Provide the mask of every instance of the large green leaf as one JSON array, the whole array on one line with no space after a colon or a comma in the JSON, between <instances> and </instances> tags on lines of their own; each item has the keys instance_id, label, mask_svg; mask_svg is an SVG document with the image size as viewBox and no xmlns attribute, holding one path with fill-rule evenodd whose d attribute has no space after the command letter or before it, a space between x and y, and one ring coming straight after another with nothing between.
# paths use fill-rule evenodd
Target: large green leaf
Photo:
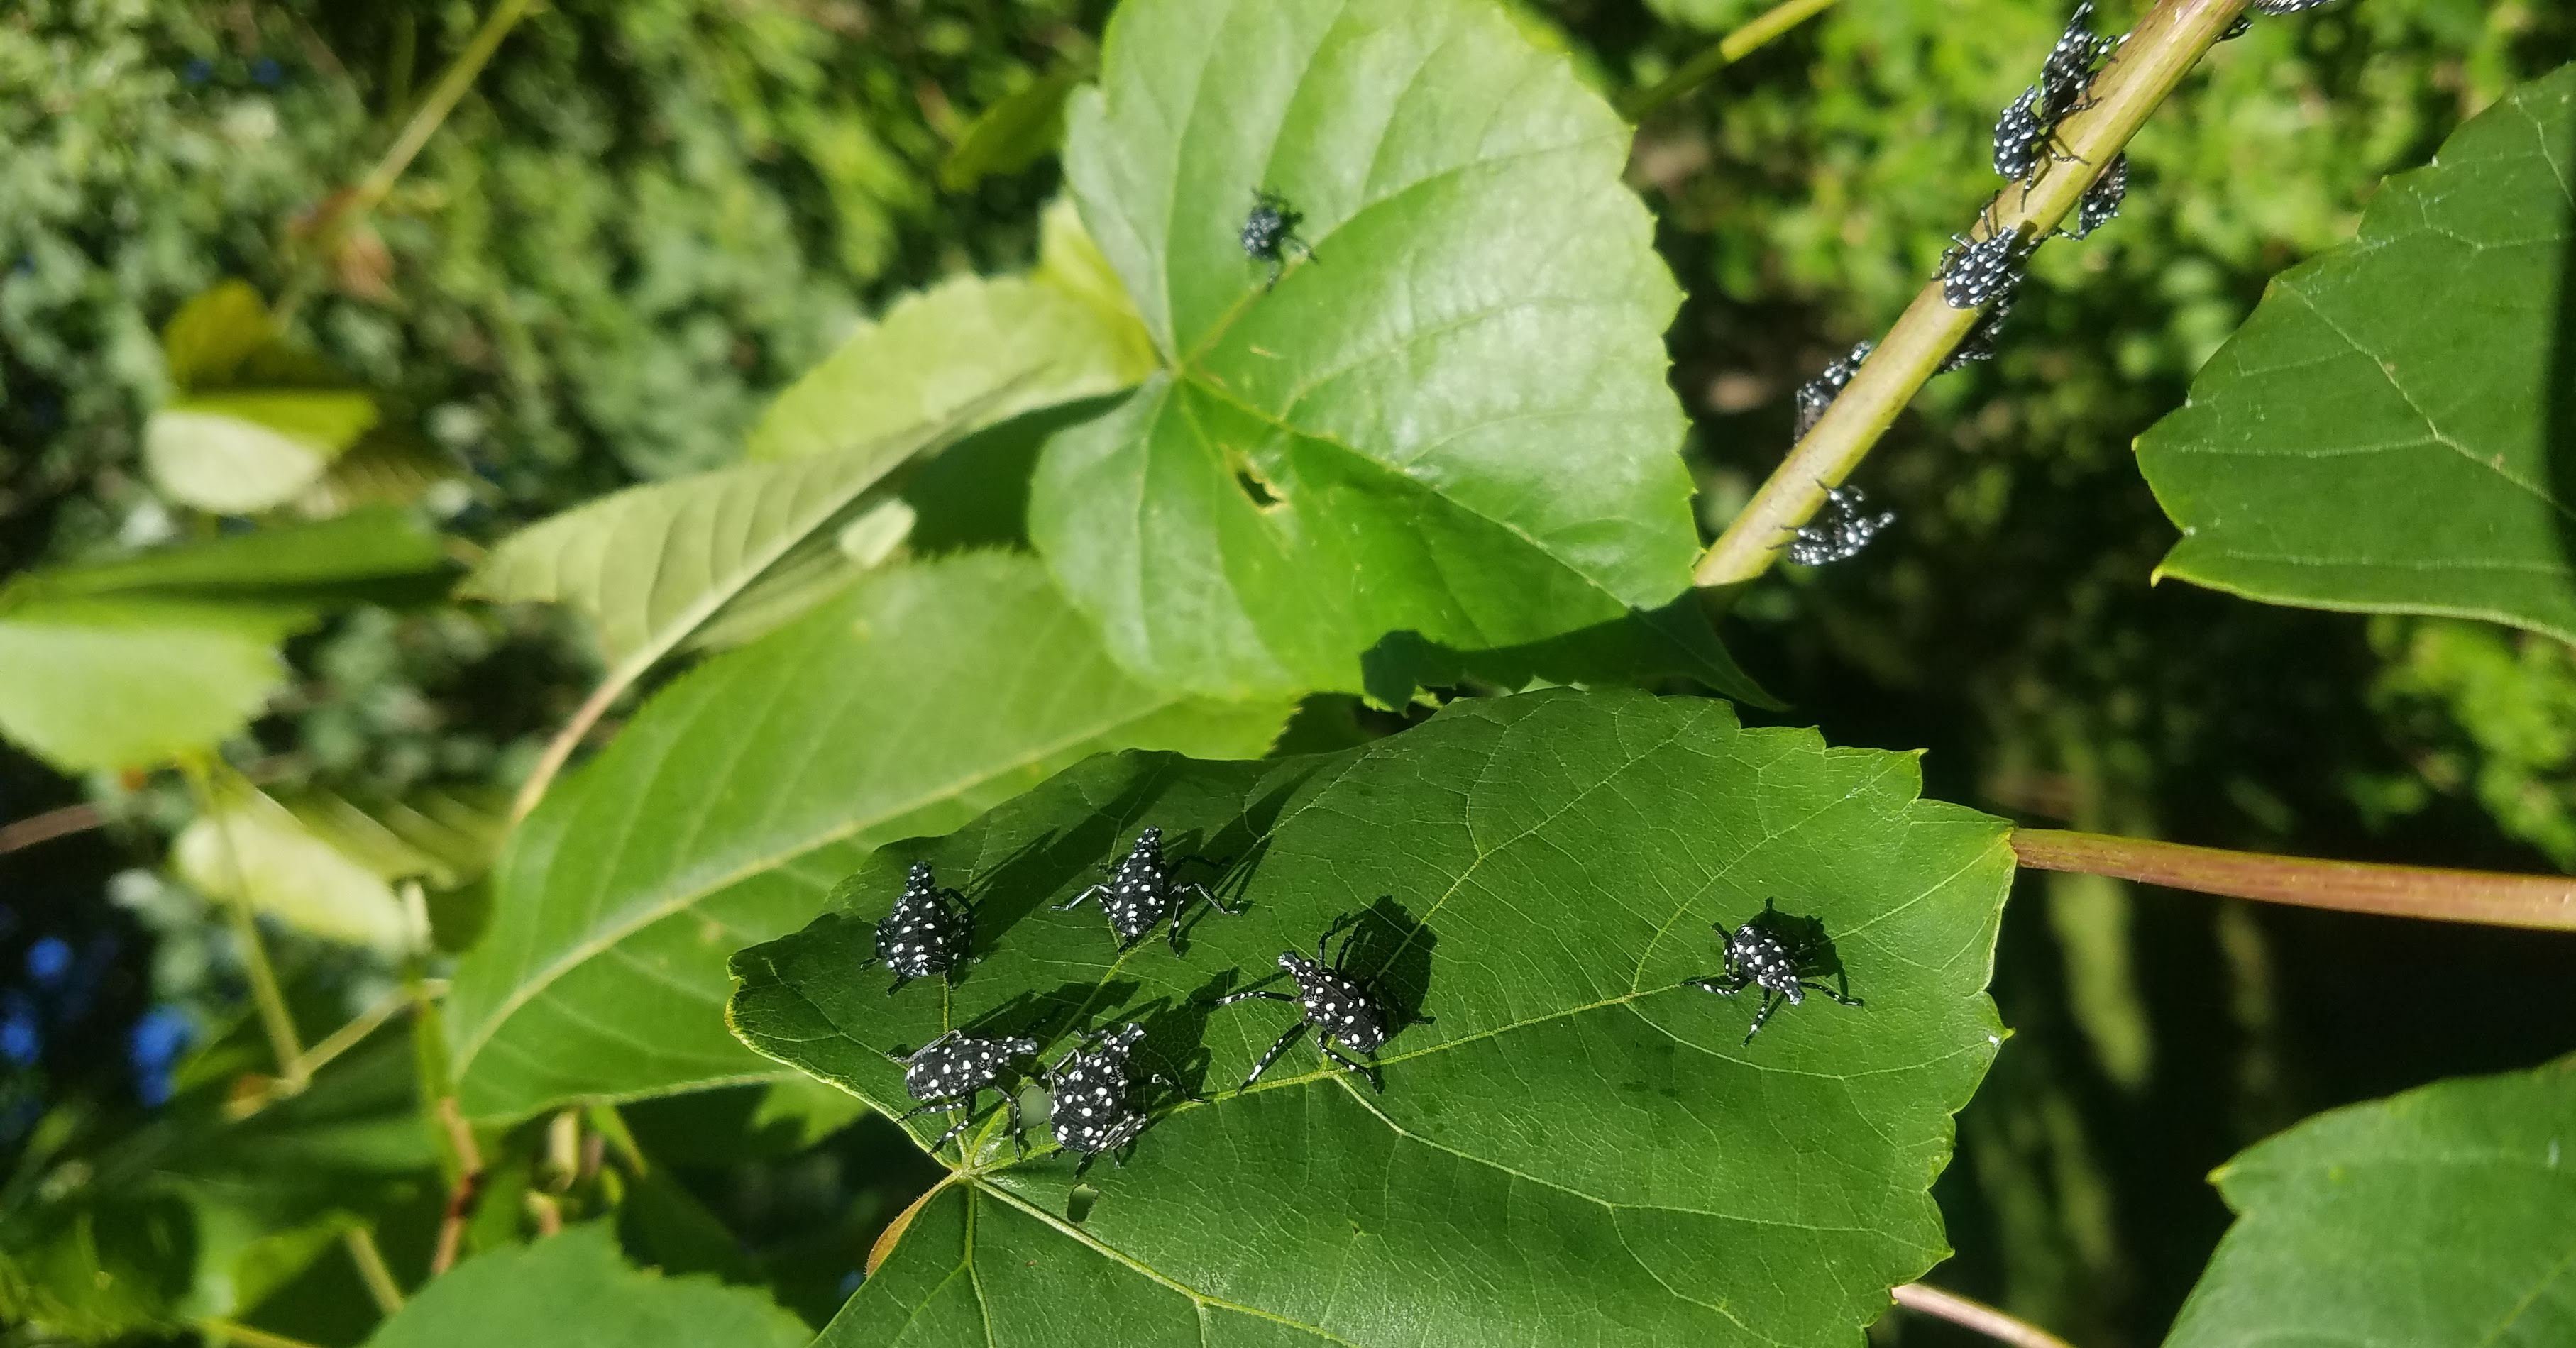
<instances>
[{"instance_id":1,"label":"large green leaf","mask_svg":"<svg viewBox=\"0 0 2576 1348\"><path fill-rule=\"evenodd\" d=\"M2252 1344L2295 1344L2305 1348L2552 1348L2576 1342L2576 1057L2531 1072L2447 1082L2321 1115L2243 1153L2215 1173L2222 1195L2239 1215L2176 1321L2167 1348L2231 1348Z\"/></svg>"},{"instance_id":2,"label":"large green leaf","mask_svg":"<svg viewBox=\"0 0 2576 1348\"><path fill-rule=\"evenodd\" d=\"M1101 621L1120 660L1158 680L1213 692L1364 687L1363 655L1392 633L1466 651L1538 642L1665 604L1682 592L1696 542L1662 335L1679 295L1652 247L1649 214L1620 181L1630 132L1553 54L1538 50L1487 0L1130 0L1111 21L1099 88L1081 90L1071 108L1065 167L1087 223L1136 301L1166 366L1114 414L1055 438L1042 461L1031 504L1031 533L1068 593ZM1266 269L1238 241L1259 188L1284 194L1315 250L1265 290ZM1743 692L1729 667L1708 678Z\"/></svg>"},{"instance_id":3,"label":"large green leaf","mask_svg":"<svg viewBox=\"0 0 2576 1348\"><path fill-rule=\"evenodd\" d=\"M1091 283L1098 255L1069 204L1058 202L1043 214L1040 265L1024 276L957 277L899 299L880 319L862 325L841 347L779 396L752 430L745 452L754 460L800 458L840 449L862 439L966 415L972 427L993 424L1025 411L1132 387L1154 366L1151 347L1123 293Z\"/></svg>"},{"instance_id":4,"label":"large green leaf","mask_svg":"<svg viewBox=\"0 0 2576 1348\"><path fill-rule=\"evenodd\" d=\"M285 674L276 643L334 605L362 599L415 600L444 588L447 565L435 535L401 512L378 508L317 524L260 531L116 560L18 576L0 593L0 731L66 772L148 765L210 746L239 730L259 711Z\"/></svg>"},{"instance_id":5,"label":"large green leaf","mask_svg":"<svg viewBox=\"0 0 2576 1348\"><path fill-rule=\"evenodd\" d=\"M399 883L417 880L433 891L453 891L479 878L496 852L505 826L501 800L428 791L409 801L359 802L323 791L294 792L281 801L229 774L217 784L213 808L200 813L172 840L171 865L193 888L213 898L236 899L312 934L401 954L417 948L428 936L397 890Z\"/></svg>"},{"instance_id":6,"label":"large green leaf","mask_svg":"<svg viewBox=\"0 0 2576 1348\"><path fill-rule=\"evenodd\" d=\"M606 1225L589 1223L532 1244L478 1256L428 1285L368 1340L369 1348L455 1348L459 1345L550 1345L562 1348L802 1348L810 1334L801 1321L756 1291L719 1284L711 1278L662 1276L627 1265Z\"/></svg>"},{"instance_id":7,"label":"large green leaf","mask_svg":"<svg viewBox=\"0 0 2576 1348\"><path fill-rule=\"evenodd\" d=\"M2576 373L2576 66L2524 87L2459 129L2428 168L2392 180L2366 211L2356 242L2279 276L2254 314L2195 380L2189 401L2139 441L2139 466L2183 536L2158 572L2262 600L2341 610L2437 613L2505 621L2576 641Z\"/></svg>"},{"instance_id":8,"label":"large green leaf","mask_svg":"<svg viewBox=\"0 0 2576 1348\"><path fill-rule=\"evenodd\" d=\"M1152 1051L1217 1098L1165 1113L1125 1168L1095 1167L1096 1203L1074 1200L1071 1159L1044 1148L1017 1162L991 1122L975 1137L982 1160L951 1178L824 1337L824 1345L1309 1343L1437 1345L1511 1343L1853 1344L1901 1283L1945 1253L1928 1187L1949 1153L1952 1123L2000 1042L1984 987L2012 862L2000 821L1921 799L1911 755L1828 749L1808 730L1742 730L1723 701L1555 691L1456 703L1417 729L1344 753L1262 763L1203 764L1143 753L1094 760L944 840L877 853L851 882L864 905L737 956L733 1023L748 1042L898 1115L910 1104L888 1051L922 1044L952 1024L1037 1034L1060 1054L1072 1025L1143 1021ZM1249 1092L1232 1088L1294 1013L1264 1001L1208 1012L1203 1000L1262 977L1343 914L1359 915L1355 967L1428 1015L1386 1046L1382 1095L1300 1047ZM1149 822L1186 850L1244 862L1227 888L1248 912L1200 917L1178 957L1159 934L1120 957L1097 908L1053 911ZM1751 1006L1677 985L1722 963L1714 924L1741 924L1777 895L1784 910L1821 921L1864 1008L1811 999L1744 1043ZM934 984L889 997L882 976L858 972L878 914L916 853L977 897L983 959L943 995Z\"/></svg>"},{"instance_id":9,"label":"large green leaf","mask_svg":"<svg viewBox=\"0 0 2576 1348\"><path fill-rule=\"evenodd\" d=\"M448 1007L461 1101L475 1117L520 1116L571 1098L646 1096L774 1075L779 1069L736 1044L721 1021L731 951L797 929L820 911L827 888L881 841L955 825L1095 750L1135 745L1213 754L1259 753L1284 721L1285 706L1216 704L1142 687L1119 673L1029 557L980 554L873 575L848 594L752 645L712 660L660 693L599 757L548 797L514 834L499 866L493 929L458 965Z\"/></svg>"}]
</instances>

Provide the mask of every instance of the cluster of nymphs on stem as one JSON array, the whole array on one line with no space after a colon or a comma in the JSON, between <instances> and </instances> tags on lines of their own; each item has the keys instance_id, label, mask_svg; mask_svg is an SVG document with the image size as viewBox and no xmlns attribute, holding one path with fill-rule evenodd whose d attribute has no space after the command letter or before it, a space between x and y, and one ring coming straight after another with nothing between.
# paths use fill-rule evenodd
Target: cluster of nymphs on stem
<instances>
[{"instance_id":1,"label":"cluster of nymphs on stem","mask_svg":"<svg viewBox=\"0 0 2576 1348\"><path fill-rule=\"evenodd\" d=\"M1862 489L1849 485L1829 488L1820 516L1792 532L1785 553L1791 561L1804 566L1820 566L1855 556L1896 519L1893 510L1869 514ZM1800 387L1796 395L1797 413L1795 439L1803 439L1855 374L1874 346L1865 340L1855 345L1847 355L1828 364L1818 375Z\"/></svg>"},{"instance_id":2,"label":"cluster of nymphs on stem","mask_svg":"<svg viewBox=\"0 0 2576 1348\"><path fill-rule=\"evenodd\" d=\"M988 1089L999 1094L1015 1156L1027 1151L1019 1087L1033 1080L1047 1092L1049 1123L1059 1150L1079 1156L1077 1179L1105 1152L1123 1167L1127 1150L1156 1120L1156 1100L1207 1102L1173 1075L1137 1066L1139 1055L1154 1056L1143 1025L1129 1021L1081 1035L1054 1064L1023 1068L1042 1051L1039 1037L950 1029L913 1051L886 1055L902 1067L905 1090L917 1103L901 1120L933 1112L960 1116L930 1147L935 1153L985 1117L977 1102ZM1324 1059L1382 1093L1386 1085L1376 1055L1402 1028L1433 1021L1390 993L1382 975L1355 967L1353 944L1361 920L1345 914L1318 937L1312 958L1293 948L1277 956L1278 971L1247 988L1199 1004L1208 1010L1253 1000L1296 1006L1299 1016L1260 1056L1236 1089L1249 1089L1310 1030ZM1763 913L1736 929L1714 924L1726 943L1723 970L1682 984L1728 996L1752 986L1764 995L1744 1042L1750 1043L1780 1003L1796 1004L1811 990L1853 1007L1861 1002L1817 981L1841 968L1818 922L1783 914L1767 901ZM1102 868L1109 877L1056 906L1058 912L1097 899L1109 918L1121 960L1167 920L1174 954L1186 953L1179 937L1183 904L1194 895L1222 914L1240 915L1204 883L1178 883L1175 869L1193 861L1224 871L1226 862L1165 854L1160 828L1147 827L1120 859ZM963 970L972 936L972 904L955 890L939 888L929 862L915 861L894 907L876 924L876 956L899 972L892 993L914 979ZM1397 931L1389 959L1417 943L1419 930ZM1284 976L1294 992L1260 986Z\"/></svg>"}]
</instances>

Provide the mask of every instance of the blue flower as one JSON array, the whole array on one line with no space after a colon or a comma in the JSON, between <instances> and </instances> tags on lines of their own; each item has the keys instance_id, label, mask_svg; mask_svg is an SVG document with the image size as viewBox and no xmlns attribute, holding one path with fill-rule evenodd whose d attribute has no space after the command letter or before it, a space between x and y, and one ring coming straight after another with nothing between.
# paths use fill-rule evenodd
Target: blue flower
<instances>
[{"instance_id":1,"label":"blue flower","mask_svg":"<svg viewBox=\"0 0 2576 1348\"><path fill-rule=\"evenodd\" d=\"M43 1038L34 1007L23 996L13 993L7 999L5 1016L0 1016L0 1055L17 1067L32 1067L42 1054Z\"/></svg>"},{"instance_id":2,"label":"blue flower","mask_svg":"<svg viewBox=\"0 0 2576 1348\"><path fill-rule=\"evenodd\" d=\"M28 976L38 987L50 987L60 982L72 965L73 953L68 943L58 937L47 935L30 946L26 954L25 961Z\"/></svg>"},{"instance_id":3,"label":"blue flower","mask_svg":"<svg viewBox=\"0 0 2576 1348\"><path fill-rule=\"evenodd\" d=\"M203 57L189 59L183 68L182 74L184 82L190 85L202 85L211 77L213 69L211 61Z\"/></svg>"},{"instance_id":4,"label":"blue flower","mask_svg":"<svg viewBox=\"0 0 2576 1348\"><path fill-rule=\"evenodd\" d=\"M274 87L282 81L282 71L278 61L264 56L253 61L251 68L251 75L254 81L264 87Z\"/></svg>"},{"instance_id":5,"label":"blue flower","mask_svg":"<svg viewBox=\"0 0 2576 1348\"><path fill-rule=\"evenodd\" d=\"M137 1096L148 1107L165 1103L171 1094L171 1067L194 1033L183 1013L168 1005L155 1005L138 1018L129 1033L129 1061L134 1073Z\"/></svg>"}]
</instances>

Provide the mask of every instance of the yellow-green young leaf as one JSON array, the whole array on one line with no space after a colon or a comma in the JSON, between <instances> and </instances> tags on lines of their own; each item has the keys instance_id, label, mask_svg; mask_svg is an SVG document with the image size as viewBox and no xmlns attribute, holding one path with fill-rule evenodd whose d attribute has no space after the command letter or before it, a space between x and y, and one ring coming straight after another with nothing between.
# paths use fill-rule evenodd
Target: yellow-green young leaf
<instances>
[{"instance_id":1,"label":"yellow-green young leaf","mask_svg":"<svg viewBox=\"0 0 2576 1348\"><path fill-rule=\"evenodd\" d=\"M2261 1343L2323 1348L2459 1345L2480 1348L2558 1348L2576 1342L2576 1056L2529 1072L2445 1082L2318 1116L2237 1156L2214 1176L2236 1219L2177 1320L2166 1348L2233 1348Z\"/></svg>"},{"instance_id":2,"label":"yellow-green young leaf","mask_svg":"<svg viewBox=\"0 0 2576 1348\"><path fill-rule=\"evenodd\" d=\"M1157 1116L1122 1169L1103 1158L1076 1195L1074 1158L1054 1149L1041 1121L1028 1158L1014 1158L998 1108L967 1135L978 1164L952 1177L823 1336L821 1348L892 1344L1333 1344L1372 1348L1594 1343L1852 1348L1902 1283L1947 1253L1928 1188L1949 1154L1952 1121L1995 1053L2001 1031L1983 990L2013 863L2001 821L1920 798L1912 755L1826 748L1810 730L1740 728L1724 701L1558 690L1455 702L1424 724L1351 751L1268 762L1196 763L1160 753L1096 758L946 838L880 850L848 882L853 908L737 956L732 1022L746 1041L897 1116L911 1107L894 1053L958 1027L1037 1037L1053 1063L1081 1029L1144 1024L1142 1061L1212 1099L1152 1099ZM1302 1042L1250 1090L1237 1085L1299 1012L1276 1002L1209 1003L1264 980L1347 917L1345 967L1370 980L1404 1025L1378 1053L1382 1094ZM1061 911L1148 824L1173 848L1236 863L1225 879L1190 864L1243 913L1193 912L1180 954L1158 930L1123 954L1096 905ZM1722 937L1776 898L1786 921L1819 921L1858 1007L1810 994L1745 1042L1757 995L1713 996L1681 983L1723 969ZM859 968L913 858L975 899L977 961L951 986L915 985L890 998L883 973ZM926 1144L951 1122L933 1115L906 1125Z\"/></svg>"},{"instance_id":3,"label":"yellow-green young leaf","mask_svg":"<svg viewBox=\"0 0 2576 1348\"><path fill-rule=\"evenodd\" d=\"M1370 653L1393 633L1464 652L1532 644L1662 606L1682 594L1697 541L1663 336L1680 295L1652 246L1651 216L1621 181L1631 130L1551 52L1541 50L1489 0L1129 0L1111 20L1098 87L1078 91L1070 108L1065 170L1085 221L1137 305L1165 366L1115 412L1055 436L1040 463L1029 510L1031 535L1069 595L1100 622L1121 662L1156 680L1227 696L1259 690L1364 689ZM1242 245L1257 191L1279 193L1311 253L1287 243L1279 277ZM1726 691L1750 691L1729 665L1705 676Z\"/></svg>"},{"instance_id":4,"label":"yellow-green young leaf","mask_svg":"<svg viewBox=\"0 0 2576 1348\"><path fill-rule=\"evenodd\" d=\"M2355 242L2276 277L2261 305L2194 381L2189 402L2139 440L2139 466L2183 536L2158 572L2264 601L2340 610L2434 613L2509 622L2576 642L2576 530L2576 325L2567 298L2576 267L2576 66L2523 87L2458 129L2427 168L2393 179L2368 207Z\"/></svg>"},{"instance_id":5,"label":"yellow-green young leaf","mask_svg":"<svg viewBox=\"0 0 2576 1348\"><path fill-rule=\"evenodd\" d=\"M710 1277L670 1277L628 1266L607 1223L590 1223L526 1245L477 1256L425 1286L367 1341L368 1348L457 1348L461 1345L546 1345L561 1348L802 1348L811 1335L801 1321L754 1289L722 1285Z\"/></svg>"},{"instance_id":6,"label":"yellow-green young leaf","mask_svg":"<svg viewBox=\"0 0 2576 1348\"><path fill-rule=\"evenodd\" d=\"M435 535L399 512L371 509L319 524L261 531L114 560L17 576L0 593L0 732L67 772L152 765L221 742L255 716L284 675L276 643L335 604L367 599L400 602L425 598L444 588L447 565Z\"/></svg>"},{"instance_id":7,"label":"yellow-green young leaf","mask_svg":"<svg viewBox=\"0 0 2576 1348\"><path fill-rule=\"evenodd\" d=\"M993 424L1025 411L1130 387L1151 368L1150 346L1127 306L1105 307L1096 293L1056 282L1060 274L1079 274L1079 250L1088 248L1069 207L1060 203L1049 212L1040 269L1024 276L958 277L902 298L779 396L752 430L746 452L754 460L794 459L838 450L865 439L935 422L962 420L966 429ZM1058 263L1054 256L1069 250L1076 258Z\"/></svg>"},{"instance_id":8,"label":"yellow-green young leaf","mask_svg":"<svg viewBox=\"0 0 2576 1348\"><path fill-rule=\"evenodd\" d=\"M970 123L938 170L942 188L953 192L969 190L988 175L1017 173L1056 151L1062 142L1065 103L1072 90L1091 74L1092 62L1087 58L1067 61L988 107Z\"/></svg>"},{"instance_id":9,"label":"yellow-green young leaf","mask_svg":"<svg viewBox=\"0 0 2576 1348\"><path fill-rule=\"evenodd\" d=\"M329 465L377 423L379 413L372 396L333 377L328 370L287 346L254 290L233 280L193 299L175 315L163 333L166 369L178 395L148 418L144 433L146 464L158 489L180 503L219 513L252 514L286 503L313 486Z\"/></svg>"},{"instance_id":10,"label":"yellow-green young leaf","mask_svg":"<svg viewBox=\"0 0 2576 1348\"><path fill-rule=\"evenodd\" d=\"M1094 751L1146 745L1221 756L1260 753L1285 721L1285 704L1216 704L1140 685L1122 674L1026 555L974 554L873 573L840 597L758 642L712 659L660 692L598 757L558 786L514 833L498 866L492 931L460 961L446 1007L461 1102L474 1117L515 1118L579 1097L641 1097L772 1076L782 1070L736 1043L723 1026L727 957L737 948L795 930L821 911L829 887L881 841L954 826Z\"/></svg>"}]
</instances>

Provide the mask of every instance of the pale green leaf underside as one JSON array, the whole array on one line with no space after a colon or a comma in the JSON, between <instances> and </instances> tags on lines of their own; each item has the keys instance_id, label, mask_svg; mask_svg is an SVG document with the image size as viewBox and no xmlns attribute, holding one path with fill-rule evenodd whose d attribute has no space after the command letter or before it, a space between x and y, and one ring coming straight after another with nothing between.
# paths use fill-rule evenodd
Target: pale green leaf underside
<instances>
[{"instance_id":1,"label":"pale green leaf underside","mask_svg":"<svg viewBox=\"0 0 2576 1348\"><path fill-rule=\"evenodd\" d=\"M960 430L989 425L1037 408L1109 393L1133 385L1153 367L1152 349L1122 297L1112 305L1056 278L1090 247L1070 206L1060 202L1047 211L1041 266L1025 276L961 276L903 296L878 320L864 324L823 362L779 395L747 439L746 454L753 460L800 458L839 450L866 440L972 413Z\"/></svg>"},{"instance_id":2,"label":"pale green leaf underside","mask_svg":"<svg viewBox=\"0 0 2576 1348\"><path fill-rule=\"evenodd\" d=\"M755 1290L723 1285L704 1277L668 1277L627 1266L608 1225L593 1222L526 1246L511 1246L470 1260L428 1284L368 1340L368 1348L455 1348L459 1345L549 1345L558 1348L800 1348L810 1337L802 1322Z\"/></svg>"},{"instance_id":3,"label":"pale green leaf underside","mask_svg":"<svg viewBox=\"0 0 2576 1348\"><path fill-rule=\"evenodd\" d=\"M2430 167L2392 180L2365 214L2357 241L2278 277L2255 313L2194 381L2190 401L2139 441L2139 466L2183 536L2159 572L2265 601L2343 610L2439 613L2508 622L2576 641L2576 508L2576 311L2567 294L2576 266L2576 66L2529 85L2460 128Z\"/></svg>"},{"instance_id":4,"label":"pale green leaf underside","mask_svg":"<svg viewBox=\"0 0 2576 1348\"><path fill-rule=\"evenodd\" d=\"M1140 1142L1130 1165L1092 1169L1099 1196L1077 1227L1067 1219L1072 1160L1045 1149L1018 1163L992 1123L978 1135L983 1166L934 1200L824 1337L824 1345L1323 1343L1365 1345L1853 1343L1902 1282L1945 1252L1928 1187L1948 1155L1952 1124L1999 1043L1984 986L2011 861L2000 822L1919 798L1911 756L1825 749L1809 731L1739 729L1724 702L1561 690L1455 704L1424 725L1352 752L1269 763L1202 764L1138 753L1090 762L947 839L876 854L855 887L872 902L738 956L733 1022L746 1040L897 1115L910 1105L886 1051L922 1044L953 1023L1040 1034L1060 1054L1067 1024L1143 1020L1158 1054L1202 1075L1213 1104L1172 1109ZM1294 1011L1262 1001L1203 1013L1192 1004L1272 972L1282 948L1306 948L1338 914L1364 912L1362 972L1382 970L1431 1016L1387 1045L1382 1096L1296 1048L1251 1092L1231 1089ZM1052 911L1146 822L1189 851L1256 860L1236 892L1250 911L1198 919L1180 957L1158 935L1120 958L1098 910ZM1788 1007L1751 1046L1741 1042L1753 1006L1676 986L1719 967L1714 923L1739 924L1771 897L1826 924L1865 1008ZM958 984L887 995L881 975L856 972L877 917L916 851L978 899L980 961Z\"/></svg>"},{"instance_id":5,"label":"pale green leaf underside","mask_svg":"<svg viewBox=\"0 0 2576 1348\"><path fill-rule=\"evenodd\" d=\"M1663 604L1680 592L1696 542L1662 335L1679 295L1651 245L1651 219L1620 181L1629 129L1574 78L1563 56L1539 51L1484 0L1134 0L1112 20L1099 87L1078 92L1071 109L1065 168L1086 222L1129 289L1169 368L1113 416L1060 435L1043 456L1031 503L1031 534L1072 597L1100 620L1121 660L1157 679L1212 691L1363 686L1363 652L1397 631L1465 651L1533 642ZM1260 188L1285 195L1315 251L1265 291L1266 265L1246 256L1237 236Z\"/></svg>"},{"instance_id":6,"label":"pale green leaf underside","mask_svg":"<svg viewBox=\"0 0 2576 1348\"><path fill-rule=\"evenodd\" d=\"M2178 1318L2167 1348L2231 1348L2252 1344L2294 1344L2304 1348L2552 1348L2576 1342L2576 1057L2525 1073L2451 1081L2318 1116L2241 1154L2215 1175L2220 1189L2238 1217Z\"/></svg>"},{"instance_id":7,"label":"pale green leaf underside","mask_svg":"<svg viewBox=\"0 0 2576 1348\"><path fill-rule=\"evenodd\" d=\"M617 676L630 679L706 625L728 603L774 573L809 540L845 519L861 497L899 464L952 429L943 423L914 424L854 448L786 462L747 464L627 489L524 529L498 545L462 590L466 594L499 602L532 601L566 604L593 620Z\"/></svg>"},{"instance_id":8,"label":"pale green leaf underside","mask_svg":"<svg viewBox=\"0 0 2576 1348\"><path fill-rule=\"evenodd\" d=\"M597 759L559 785L515 833L497 870L494 927L459 963L448 1007L461 1100L475 1117L518 1117L570 1098L648 1096L778 1073L725 1032L726 956L739 947L797 929L821 910L824 893L880 841L955 825L1096 750L1143 744L1211 754L1258 753L1278 731L1286 707L1213 704L1143 688L1119 673L1030 557L975 555L879 573L789 627L703 665L658 694Z\"/></svg>"}]
</instances>

